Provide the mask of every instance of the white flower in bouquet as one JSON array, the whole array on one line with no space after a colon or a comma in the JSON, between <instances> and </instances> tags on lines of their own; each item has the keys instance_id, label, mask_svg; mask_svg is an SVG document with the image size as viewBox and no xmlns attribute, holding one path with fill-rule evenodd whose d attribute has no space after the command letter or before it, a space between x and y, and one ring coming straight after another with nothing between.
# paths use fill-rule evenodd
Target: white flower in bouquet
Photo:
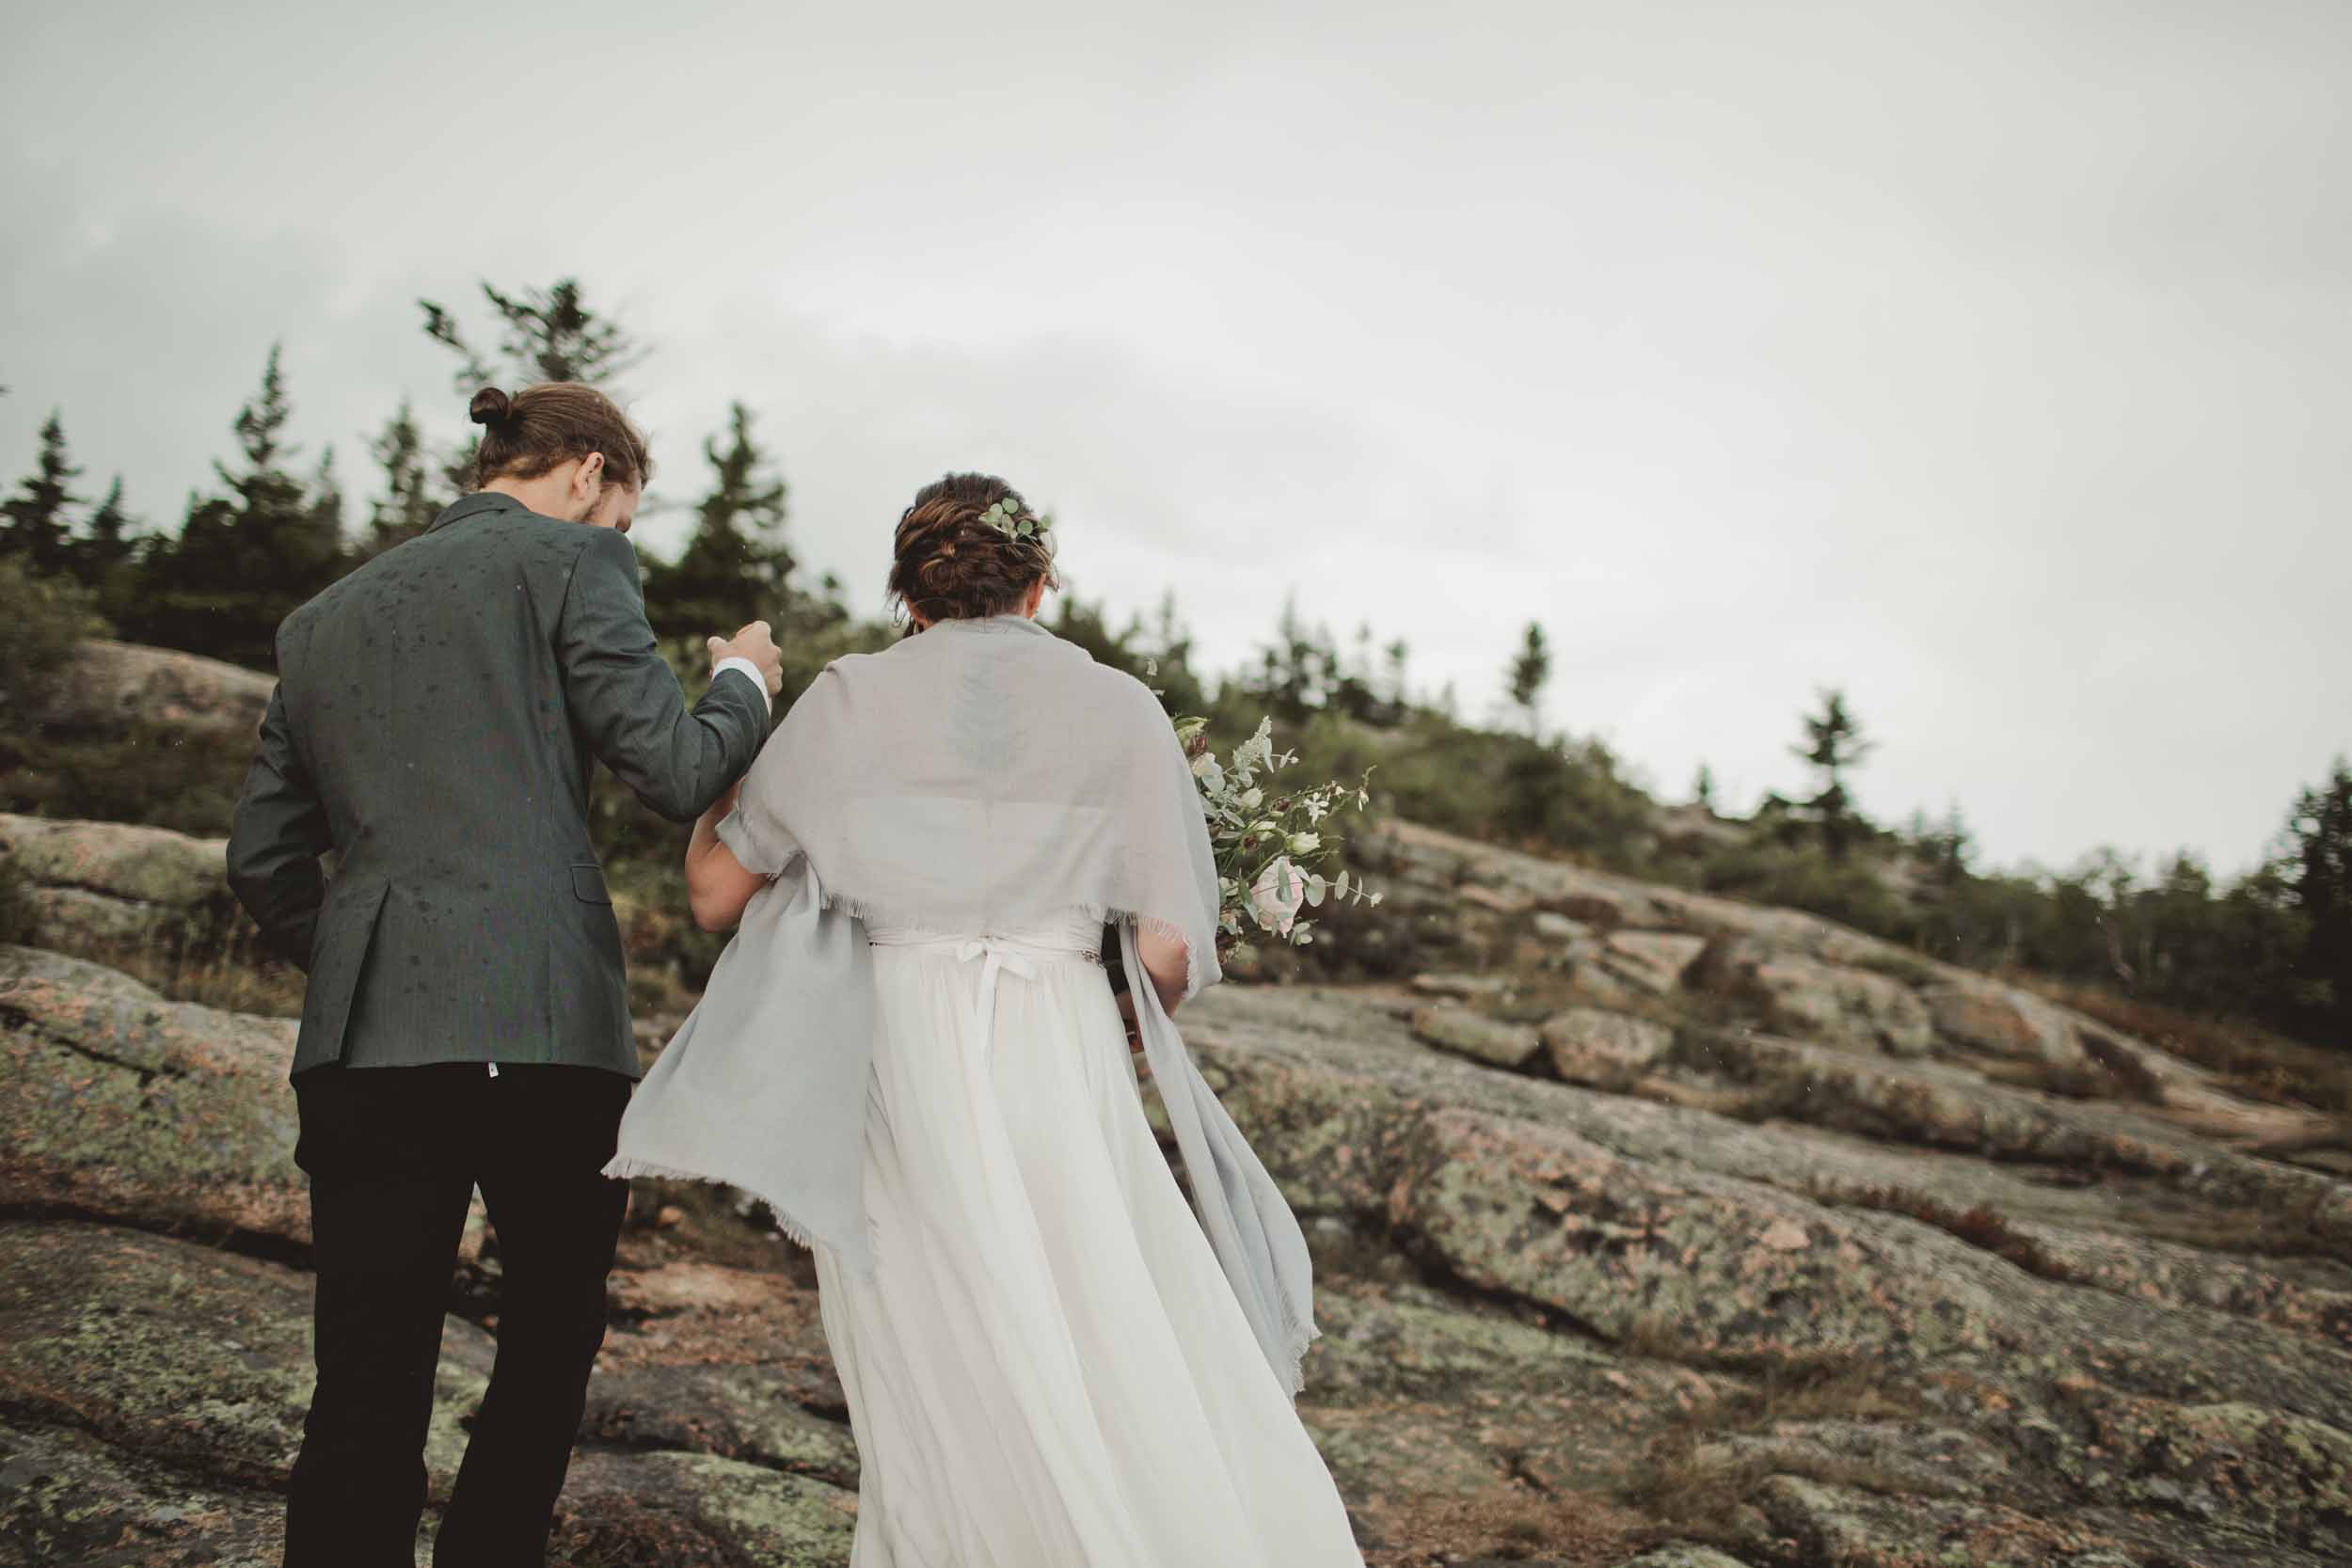
<instances>
[{"instance_id":1,"label":"white flower in bouquet","mask_svg":"<svg viewBox=\"0 0 2352 1568\"><path fill-rule=\"evenodd\" d=\"M1271 768L1274 765L1270 718L1262 718L1260 724L1250 738L1236 749L1233 758L1235 770L1247 779L1261 769Z\"/></svg>"},{"instance_id":2,"label":"white flower in bouquet","mask_svg":"<svg viewBox=\"0 0 2352 1568\"><path fill-rule=\"evenodd\" d=\"M1264 868L1251 887L1251 907L1262 928L1288 938L1305 901L1308 879L1288 858L1278 858Z\"/></svg>"},{"instance_id":3,"label":"white flower in bouquet","mask_svg":"<svg viewBox=\"0 0 2352 1568\"><path fill-rule=\"evenodd\" d=\"M1311 924L1301 913L1329 898L1376 905L1382 897L1344 869L1327 879L1321 869L1335 859L1340 841L1317 828L1343 804L1367 809L1370 792L1361 784L1350 788L1332 782L1295 790L1259 781L1296 763L1295 752L1275 750L1270 718L1263 718L1250 736L1222 764L1207 744L1205 719L1187 716L1175 721L1176 734L1186 751L1202 800L1219 876L1221 908L1219 913L1220 947L1237 947L1251 927L1298 946L1310 943Z\"/></svg>"}]
</instances>

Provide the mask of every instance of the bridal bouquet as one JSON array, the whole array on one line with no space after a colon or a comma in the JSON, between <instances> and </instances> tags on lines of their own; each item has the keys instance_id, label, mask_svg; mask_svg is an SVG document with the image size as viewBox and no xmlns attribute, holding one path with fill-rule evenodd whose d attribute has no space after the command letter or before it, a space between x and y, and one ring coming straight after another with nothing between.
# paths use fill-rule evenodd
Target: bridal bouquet
<instances>
[{"instance_id":1,"label":"bridal bouquet","mask_svg":"<svg viewBox=\"0 0 2352 1568\"><path fill-rule=\"evenodd\" d=\"M1256 732L1221 764L1207 743L1205 717L1183 717L1174 721L1203 800L1220 885L1219 948L1231 953L1241 949L1250 927L1297 946L1310 943L1312 922L1302 918L1304 909L1322 906L1327 899L1379 904L1382 894L1369 890L1345 868L1326 876L1336 860L1340 841L1324 826L1327 818L1351 804L1359 812L1369 804L1368 788L1329 782L1304 788L1284 788L1274 777L1298 760L1295 752L1275 752L1270 719L1262 719Z\"/></svg>"}]
</instances>

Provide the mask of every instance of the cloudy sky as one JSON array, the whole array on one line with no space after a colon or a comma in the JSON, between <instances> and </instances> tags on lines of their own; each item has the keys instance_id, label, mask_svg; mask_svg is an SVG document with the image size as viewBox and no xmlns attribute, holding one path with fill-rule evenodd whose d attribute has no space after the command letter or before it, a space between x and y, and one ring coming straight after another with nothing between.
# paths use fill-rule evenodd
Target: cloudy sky
<instances>
[{"instance_id":1,"label":"cloudy sky","mask_svg":"<svg viewBox=\"0 0 2352 1568\"><path fill-rule=\"evenodd\" d=\"M363 438L405 395L453 438L463 407L413 302L574 276L659 350L626 386L676 499L700 484L695 446L736 397L755 407L792 484L795 546L878 610L890 525L914 487L950 467L999 470L1057 514L1073 589L1137 610L1172 589L1213 666L1248 658L1295 588L1307 618L1410 642L1414 681L1486 714L1521 627L1539 620L1557 650L1548 721L1610 741L1654 788L1678 799L1704 759L1734 806L1803 781L1786 748L1818 687L1838 683L1881 743L1856 787L1882 818L1960 802L1995 863L2065 864L2094 844L2200 849L2225 872L2253 861L2295 792L2352 745L2352 11L2331 0L1273 6L957 5L126 5L15 7L1 69L0 475L24 471L40 416L60 406L77 456L153 521L176 519L275 340L282 340L303 442L335 445L355 495L370 488Z\"/></svg>"}]
</instances>

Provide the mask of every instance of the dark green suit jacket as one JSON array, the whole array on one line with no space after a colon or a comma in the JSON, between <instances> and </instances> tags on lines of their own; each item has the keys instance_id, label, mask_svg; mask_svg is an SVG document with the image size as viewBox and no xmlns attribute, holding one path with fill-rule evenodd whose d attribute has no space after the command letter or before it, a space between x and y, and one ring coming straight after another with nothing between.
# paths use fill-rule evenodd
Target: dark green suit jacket
<instances>
[{"instance_id":1,"label":"dark green suit jacket","mask_svg":"<svg viewBox=\"0 0 2352 1568\"><path fill-rule=\"evenodd\" d=\"M427 531L356 570L290 614L277 636L278 677L227 848L229 879L270 947L310 974L294 1069L457 1061L577 1064L640 1075L628 1016L619 932L587 825L591 771L600 759L664 818L690 823L750 767L770 730L769 702L755 681L729 671L690 709L646 621L634 549L620 532L539 516L508 496L471 494L440 515ZM331 848L337 872L325 879L318 857Z\"/></svg>"}]
</instances>

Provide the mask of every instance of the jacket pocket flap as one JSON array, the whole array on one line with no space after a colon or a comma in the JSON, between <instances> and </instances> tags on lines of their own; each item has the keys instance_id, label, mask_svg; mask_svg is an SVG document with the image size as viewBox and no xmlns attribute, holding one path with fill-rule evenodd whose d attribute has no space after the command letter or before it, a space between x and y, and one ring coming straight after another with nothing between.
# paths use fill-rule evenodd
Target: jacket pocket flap
<instances>
[{"instance_id":1,"label":"jacket pocket flap","mask_svg":"<svg viewBox=\"0 0 2352 1568\"><path fill-rule=\"evenodd\" d=\"M580 900L586 903L609 905L612 901L600 868L594 864L573 864L569 868L574 895Z\"/></svg>"}]
</instances>

